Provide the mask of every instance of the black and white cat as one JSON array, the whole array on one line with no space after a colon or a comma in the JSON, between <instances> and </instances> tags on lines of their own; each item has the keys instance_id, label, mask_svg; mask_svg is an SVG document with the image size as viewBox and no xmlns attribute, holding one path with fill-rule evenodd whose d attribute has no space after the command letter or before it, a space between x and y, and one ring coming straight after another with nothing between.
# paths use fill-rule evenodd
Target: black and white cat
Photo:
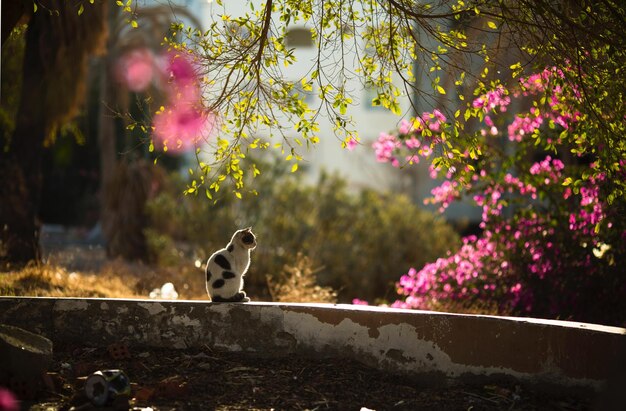
<instances>
[{"instance_id":1,"label":"black and white cat","mask_svg":"<svg viewBox=\"0 0 626 411\"><path fill-rule=\"evenodd\" d=\"M208 259L205 272L206 274L206 286L208 294L213 302L246 302L250 301L243 289L243 277L249 268L250 262L250 253L257 245L255 236L252 232L250 227L235 232L231 240L225 248L217 251Z\"/></svg>"}]
</instances>

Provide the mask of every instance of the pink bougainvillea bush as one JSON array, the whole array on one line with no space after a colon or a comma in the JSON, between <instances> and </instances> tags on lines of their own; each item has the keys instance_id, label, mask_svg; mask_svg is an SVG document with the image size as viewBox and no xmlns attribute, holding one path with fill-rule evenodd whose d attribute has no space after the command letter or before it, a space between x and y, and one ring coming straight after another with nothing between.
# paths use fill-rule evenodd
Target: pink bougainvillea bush
<instances>
[{"instance_id":1,"label":"pink bougainvillea bush","mask_svg":"<svg viewBox=\"0 0 626 411\"><path fill-rule=\"evenodd\" d=\"M431 176L441 181L426 202L437 205L441 213L453 202L465 197L482 209L481 236L466 236L461 247L422 267L411 267L397 282L398 299L391 306L403 308L428 309L450 306L470 307L486 302L496 303L497 312L619 324L626 320L626 202L613 183L626 180L626 159L616 156L608 166L594 140L586 137L589 131L587 117L577 110L583 99L580 92L568 82L571 69L548 68L539 73L520 78L516 86L507 88L495 82L477 94L463 115L457 110L452 121L436 110L402 122L396 133L382 133L373 146L377 160L399 167L429 160ZM473 121L475 133L468 133L465 145L459 143L459 125L462 116L467 124Z\"/></svg>"}]
</instances>

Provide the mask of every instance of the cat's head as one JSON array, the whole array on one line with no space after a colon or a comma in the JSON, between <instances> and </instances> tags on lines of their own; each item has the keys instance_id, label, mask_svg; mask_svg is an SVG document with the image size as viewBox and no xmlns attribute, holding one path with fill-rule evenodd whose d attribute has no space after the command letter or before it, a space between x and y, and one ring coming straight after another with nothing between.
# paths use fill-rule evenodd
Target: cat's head
<instances>
[{"instance_id":1,"label":"cat's head","mask_svg":"<svg viewBox=\"0 0 626 411\"><path fill-rule=\"evenodd\" d=\"M251 250L255 248L257 244L255 235L251 232L251 227L250 227L236 231L234 235L232 240L235 244L239 245L245 249L249 249Z\"/></svg>"}]
</instances>

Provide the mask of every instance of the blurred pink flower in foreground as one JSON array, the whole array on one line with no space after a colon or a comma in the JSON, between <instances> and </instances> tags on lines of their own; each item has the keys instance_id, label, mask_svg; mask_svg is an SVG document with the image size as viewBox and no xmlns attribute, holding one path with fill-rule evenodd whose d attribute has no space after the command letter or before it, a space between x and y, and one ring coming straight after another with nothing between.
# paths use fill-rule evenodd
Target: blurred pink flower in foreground
<instances>
[{"instance_id":1,"label":"blurred pink flower in foreground","mask_svg":"<svg viewBox=\"0 0 626 411\"><path fill-rule=\"evenodd\" d=\"M195 69L191 58L188 54L174 51L169 51L164 56L164 65L163 70L167 80L173 82L175 85L180 86L190 84L196 84L198 80L198 76Z\"/></svg>"},{"instance_id":2,"label":"blurred pink flower in foreground","mask_svg":"<svg viewBox=\"0 0 626 411\"><path fill-rule=\"evenodd\" d=\"M162 70L166 79L169 104L164 110L156 114L153 122L155 139L168 151L181 152L193 149L197 144L199 140L208 136L214 127L216 119L214 114L202 108L200 81L192 60L189 54L174 51L170 51L164 55L162 62Z\"/></svg>"},{"instance_id":3,"label":"blurred pink flower in foreground","mask_svg":"<svg viewBox=\"0 0 626 411\"><path fill-rule=\"evenodd\" d=\"M346 144L346 148L350 151L352 151L358 146L358 142L355 138L351 137L347 140Z\"/></svg>"},{"instance_id":4,"label":"blurred pink flower in foreground","mask_svg":"<svg viewBox=\"0 0 626 411\"><path fill-rule=\"evenodd\" d=\"M163 72L166 78L168 95L168 99L171 105L180 106L199 106L201 98L200 80L195 70L190 55L173 52L169 52L164 55L164 64Z\"/></svg>"},{"instance_id":5,"label":"blurred pink flower in foreground","mask_svg":"<svg viewBox=\"0 0 626 411\"><path fill-rule=\"evenodd\" d=\"M187 151L194 148L200 139L207 136L213 128L215 123L215 117L212 113L203 111L196 108L175 105L155 115L153 123L155 140L161 143L161 147L167 147L167 150L177 153Z\"/></svg>"},{"instance_id":6,"label":"blurred pink flower in foreground","mask_svg":"<svg viewBox=\"0 0 626 411\"><path fill-rule=\"evenodd\" d=\"M153 54L148 49L135 49L123 55L118 61L116 67L117 76L126 86L130 90L134 92L141 92L146 90L152 81L154 74L155 67Z\"/></svg>"},{"instance_id":7,"label":"blurred pink flower in foreground","mask_svg":"<svg viewBox=\"0 0 626 411\"><path fill-rule=\"evenodd\" d=\"M201 82L190 54L177 51L168 51L156 59L150 50L143 48L138 48L124 54L118 61L116 67L116 72L119 79L128 89L134 92L141 92L146 90L158 74L156 79L166 93L168 102L166 106L156 113L153 120L154 134L157 149L166 149L171 152L178 153L193 149L201 138L206 138L213 129L216 121L216 115L202 108Z\"/></svg>"},{"instance_id":8,"label":"blurred pink flower in foreground","mask_svg":"<svg viewBox=\"0 0 626 411\"><path fill-rule=\"evenodd\" d=\"M0 411L19 411L18 401L12 393L6 389L0 387Z\"/></svg>"}]
</instances>

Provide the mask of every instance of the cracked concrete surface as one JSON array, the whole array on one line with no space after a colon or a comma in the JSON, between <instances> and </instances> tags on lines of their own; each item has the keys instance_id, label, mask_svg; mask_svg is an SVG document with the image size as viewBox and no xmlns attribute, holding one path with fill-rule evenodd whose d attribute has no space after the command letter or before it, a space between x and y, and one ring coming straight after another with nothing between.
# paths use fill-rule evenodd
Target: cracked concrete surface
<instances>
[{"instance_id":1,"label":"cracked concrete surface","mask_svg":"<svg viewBox=\"0 0 626 411\"><path fill-rule=\"evenodd\" d=\"M291 355L315 357L337 357L353 359L382 370L430 380L451 382L479 378L507 378L535 384L547 384L556 388L584 388L597 389L609 376L612 362L626 349L626 330L622 328L551 320L453 314L346 305L253 303L241 304L216 304L200 301L181 301L0 297L0 323L15 325L44 335L56 343L102 346L115 342L125 341L131 346L182 348L206 346L216 350L241 351L276 357Z\"/></svg>"}]
</instances>

